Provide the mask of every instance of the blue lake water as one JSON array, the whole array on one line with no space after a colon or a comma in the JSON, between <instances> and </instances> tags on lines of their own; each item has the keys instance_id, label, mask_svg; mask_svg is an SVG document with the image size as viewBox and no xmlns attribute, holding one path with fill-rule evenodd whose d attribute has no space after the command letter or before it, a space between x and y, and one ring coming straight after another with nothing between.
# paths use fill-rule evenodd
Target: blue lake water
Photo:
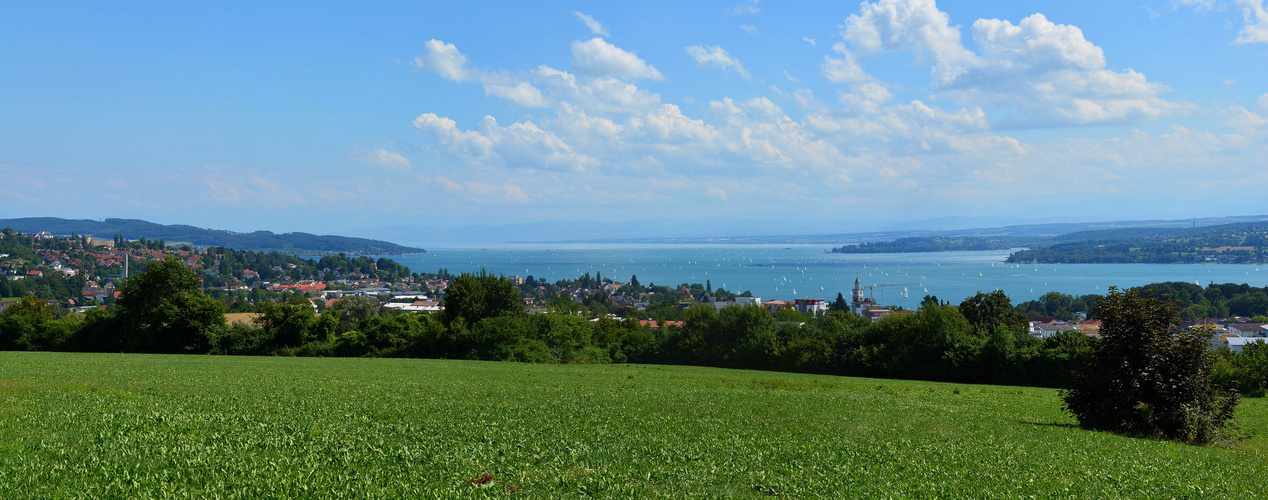
<instances>
[{"instance_id":1,"label":"blue lake water","mask_svg":"<svg viewBox=\"0 0 1268 500\"><path fill-rule=\"evenodd\" d=\"M810 297L832 300L840 292L848 298L856 277L879 303L915 308L926 294L957 303L979 291L1003 290L1016 303L1034 299L1051 290L1076 295L1105 293L1109 286L1128 287L1168 281L1195 283L1244 283L1259 287L1268 286L1268 266L1223 264L1004 264L1010 251L916 253L899 254L831 254L824 245L585 245L512 245L487 249L442 249L392 258L418 272L433 272L442 267L455 274L486 269L492 273L559 280L590 273L625 282L634 274L642 284L673 285L711 282L712 286L738 292L748 290L764 300Z\"/></svg>"}]
</instances>

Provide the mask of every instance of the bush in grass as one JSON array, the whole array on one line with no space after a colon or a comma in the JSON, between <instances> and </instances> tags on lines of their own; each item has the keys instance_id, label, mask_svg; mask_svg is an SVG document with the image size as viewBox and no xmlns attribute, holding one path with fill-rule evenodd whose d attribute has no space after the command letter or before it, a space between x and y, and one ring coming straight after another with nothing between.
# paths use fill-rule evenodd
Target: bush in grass
<instances>
[{"instance_id":1,"label":"bush in grass","mask_svg":"<svg viewBox=\"0 0 1268 500\"><path fill-rule=\"evenodd\" d=\"M1222 392L1210 378L1215 358L1209 347L1207 336L1203 331L1182 329L1178 323L1179 309L1175 303L1162 298L1141 296L1135 288L1124 292L1113 288L1097 308L1097 315L1103 322L1100 332L1102 339L1088 361L1075 372L1072 388L1064 393L1065 407L1084 427L1160 437L1194 443L1206 443L1221 437L1230 424L1240 396Z\"/></svg>"}]
</instances>

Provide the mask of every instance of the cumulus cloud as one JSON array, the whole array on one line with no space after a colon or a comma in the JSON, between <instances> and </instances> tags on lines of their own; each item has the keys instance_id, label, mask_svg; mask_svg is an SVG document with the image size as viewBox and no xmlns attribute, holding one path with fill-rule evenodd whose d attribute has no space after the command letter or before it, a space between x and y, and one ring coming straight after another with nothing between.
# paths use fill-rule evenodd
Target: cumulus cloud
<instances>
[{"instance_id":1,"label":"cumulus cloud","mask_svg":"<svg viewBox=\"0 0 1268 500\"><path fill-rule=\"evenodd\" d=\"M455 45L432 39L425 43L425 52L414 59L414 64L419 67L436 73L444 78L458 82L463 82L469 80L470 76L465 66L468 60L466 56L460 53Z\"/></svg>"},{"instance_id":2,"label":"cumulus cloud","mask_svg":"<svg viewBox=\"0 0 1268 500\"><path fill-rule=\"evenodd\" d=\"M1258 98L1257 105L1260 111L1268 113L1268 93L1262 95Z\"/></svg>"},{"instance_id":3,"label":"cumulus cloud","mask_svg":"<svg viewBox=\"0 0 1268 500\"><path fill-rule=\"evenodd\" d=\"M931 61L935 63L934 76L943 81L955 77L959 68L971 64L975 58L973 54L962 46L959 26L950 26L948 14L937 9L934 0L880 0L873 3L863 3L858 13L850 15L846 20L842 36L850 45L852 49L864 55L896 51L913 52L921 61Z\"/></svg>"},{"instance_id":4,"label":"cumulus cloud","mask_svg":"<svg viewBox=\"0 0 1268 500\"><path fill-rule=\"evenodd\" d=\"M892 99L892 94L882 85L876 82L867 82L853 86L849 92L842 92L837 96L847 113L860 114L877 114L883 105Z\"/></svg>"},{"instance_id":5,"label":"cumulus cloud","mask_svg":"<svg viewBox=\"0 0 1268 500\"><path fill-rule=\"evenodd\" d=\"M526 81L518 79L505 73L467 68L468 58L458 50L455 45L432 39L425 44L425 52L415 58L414 64L418 67L435 73L444 78L457 82L476 81L482 84L486 94L502 98L524 107L546 107L551 104L536 87Z\"/></svg>"},{"instance_id":6,"label":"cumulus cloud","mask_svg":"<svg viewBox=\"0 0 1268 500\"><path fill-rule=\"evenodd\" d=\"M817 47L817 43L815 39L813 38L807 37L803 37L802 40L806 42L812 46L813 47Z\"/></svg>"},{"instance_id":7,"label":"cumulus cloud","mask_svg":"<svg viewBox=\"0 0 1268 500\"><path fill-rule=\"evenodd\" d=\"M1238 5L1242 8L1243 19L1245 23L1234 43L1268 43L1268 10L1265 6L1265 0L1237 0Z\"/></svg>"},{"instance_id":8,"label":"cumulus cloud","mask_svg":"<svg viewBox=\"0 0 1268 500\"><path fill-rule=\"evenodd\" d=\"M633 53L626 51L611 44L600 38L596 37L586 41L574 41L571 48L574 59L573 66L578 72L599 76L609 76L632 80L647 79L660 81L665 79L658 70Z\"/></svg>"},{"instance_id":9,"label":"cumulus cloud","mask_svg":"<svg viewBox=\"0 0 1268 500\"><path fill-rule=\"evenodd\" d=\"M609 36L607 28L592 17L579 11L575 11L574 14L593 34L603 36Z\"/></svg>"},{"instance_id":10,"label":"cumulus cloud","mask_svg":"<svg viewBox=\"0 0 1268 500\"><path fill-rule=\"evenodd\" d=\"M850 56L892 52L910 52L922 61L931 62L932 90L963 105L996 107L1006 111L1001 123L1008 126L1046 126L1135 122L1186 111L1187 107L1157 97L1168 89L1133 70L1110 71L1101 48L1087 40L1077 26L1054 24L1041 14L1032 15L1015 24L1007 20L979 19L972 24L972 37L979 50L978 54L963 47L959 26L952 26L948 15L938 9L932 0L880 0L862 5L859 13L848 16L841 34L844 43L833 48L845 58L825 58L824 75L834 82L864 82L862 70Z\"/></svg>"},{"instance_id":11,"label":"cumulus cloud","mask_svg":"<svg viewBox=\"0 0 1268 500\"><path fill-rule=\"evenodd\" d=\"M834 51L842 55L839 57L825 56L823 62L820 67L821 73L830 83L845 83L866 81L871 78L860 66L851 52L846 49L843 43L838 42L834 47Z\"/></svg>"},{"instance_id":12,"label":"cumulus cloud","mask_svg":"<svg viewBox=\"0 0 1268 500\"><path fill-rule=\"evenodd\" d=\"M759 30L756 26L742 24L738 26L747 34L752 35L759 35Z\"/></svg>"},{"instance_id":13,"label":"cumulus cloud","mask_svg":"<svg viewBox=\"0 0 1268 500\"><path fill-rule=\"evenodd\" d=\"M692 45L685 48L685 51L696 61L698 68L715 69L725 72L728 71L733 71L745 79L752 78L739 61L722 48L718 46Z\"/></svg>"},{"instance_id":14,"label":"cumulus cloud","mask_svg":"<svg viewBox=\"0 0 1268 500\"><path fill-rule=\"evenodd\" d=\"M576 152L573 147L551 132L543 130L529 121L514 123L507 127L500 126L493 117L487 116L473 130L461 131L453 120L440 117L432 113L425 113L415 119L412 124L427 136L431 138L449 154L459 157L473 165L492 166L502 166L512 168L545 169L580 171L597 163L594 158Z\"/></svg>"}]
</instances>

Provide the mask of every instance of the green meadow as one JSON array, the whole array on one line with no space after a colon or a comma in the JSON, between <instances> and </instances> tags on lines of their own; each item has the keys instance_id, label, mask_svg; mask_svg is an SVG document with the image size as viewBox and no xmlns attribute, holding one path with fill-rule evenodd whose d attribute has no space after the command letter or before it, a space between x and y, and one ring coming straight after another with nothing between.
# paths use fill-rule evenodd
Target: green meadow
<instances>
[{"instance_id":1,"label":"green meadow","mask_svg":"<svg viewBox=\"0 0 1268 500\"><path fill-rule=\"evenodd\" d=\"M502 362L395 359L351 359L0 352L0 498L324 498L793 497L1154 498L1263 496L1267 492L1268 406L1263 399L1246 399L1239 408L1238 423L1251 437L1217 446L1199 447L1082 430L1062 411L1056 390L871 379L654 365L536 365Z\"/></svg>"}]
</instances>

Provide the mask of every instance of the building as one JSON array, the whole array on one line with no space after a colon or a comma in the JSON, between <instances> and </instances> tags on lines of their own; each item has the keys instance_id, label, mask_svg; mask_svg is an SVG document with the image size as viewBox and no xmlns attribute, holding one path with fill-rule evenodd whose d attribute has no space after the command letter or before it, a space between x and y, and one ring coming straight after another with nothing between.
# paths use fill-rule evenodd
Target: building
<instances>
[{"instance_id":1,"label":"building","mask_svg":"<svg viewBox=\"0 0 1268 500\"><path fill-rule=\"evenodd\" d=\"M734 299L736 305L743 306L754 305L758 306L762 306L762 300L758 297L743 297L741 296Z\"/></svg>"},{"instance_id":2,"label":"building","mask_svg":"<svg viewBox=\"0 0 1268 500\"><path fill-rule=\"evenodd\" d=\"M851 311L854 315L867 318L874 322L890 314L890 311L876 303L871 298L865 298L860 281L856 277L856 281L852 293Z\"/></svg>"},{"instance_id":3,"label":"building","mask_svg":"<svg viewBox=\"0 0 1268 500\"><path fill-rule=\"evenodd\" d=\"M1261 323L1235 323L1227 324L1226 327L1230 333L1235 334L1240 337L1258 337L1263 336L1265 324Z\"/></svg>"},{"instance_id":4,"label":"building","mask_svg":"<svg viewBox=\"0 0 1268 500\"><path fill-rule=\"evenodd\" d=\"M794 304L795 309L800 313L811 313L828 312L828 303L824 299L814 298L796 298Z\"/></svg>"},{"instance_id":5,"label":"building","mask_svg":"<svg viewBox=\"0 0 1268 500\"><path fill-rule=\"evenodd\" d=\"M1268 343L1268 338L1260 337L1249 338L1247 337L1233 337L1231 336L1224 339L1227 343L1229 349L1234 352L1242 352L1245 346L1252 343L1259 343L1261 344Z\"/></svg>"}]
</instances>

